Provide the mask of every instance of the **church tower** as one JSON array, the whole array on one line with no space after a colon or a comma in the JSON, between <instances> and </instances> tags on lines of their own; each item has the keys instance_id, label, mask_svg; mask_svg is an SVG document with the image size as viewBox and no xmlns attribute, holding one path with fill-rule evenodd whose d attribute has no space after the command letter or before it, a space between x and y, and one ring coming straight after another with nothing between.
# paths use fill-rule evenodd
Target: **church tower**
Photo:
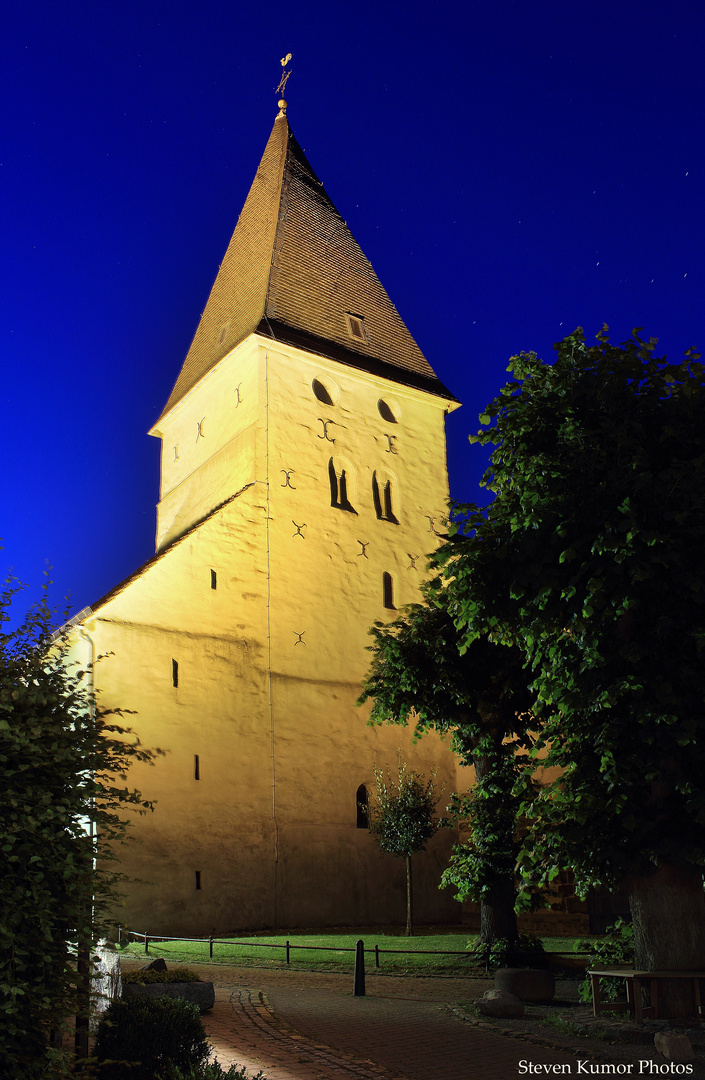
<instances>
[{"instance_id":1,"label":"church tower","mask_svg":"<svg viewBox=\"0 0 705 1080\"><path fill-rule=\"evenodd\" d=\"M456 788L455 759L441 739L430 735L414 746L406 729L367 727L366 712L355 705L368 664L368 627L415 600L448 503L444 416L458 404L435 375L294 138L282 105L183 366L153 433L163 443L155 557L83 615L82 631L97 654L108 654L95 669L102 703L136 710L133 725L144 744L166 750L154 767L136 766L129 780L157 804L154 814L139 819L121 861L124 872L141 880L128 887L122 921L130 928L155 933L220 934L252 928L390 923L404 919L403 861L381 855L358 810L377 765L396 764L397 752L420 773L436 768L448 794ZM456 917L456 906L437 886L454 837L441 832L417 861L415 902L419 920L446 921Z\"/></svg>"}]
</instances>

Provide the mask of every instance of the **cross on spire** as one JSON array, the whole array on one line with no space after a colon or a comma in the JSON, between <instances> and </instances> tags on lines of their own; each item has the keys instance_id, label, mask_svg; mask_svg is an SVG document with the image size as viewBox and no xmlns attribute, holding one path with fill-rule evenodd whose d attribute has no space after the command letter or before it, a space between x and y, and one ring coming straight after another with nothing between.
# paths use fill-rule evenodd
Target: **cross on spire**
<instances>
[{"instance_id":1,"label":"cross on spire","mask_svg":"<svg viewBox=\"0 0 705 1080\"><path fill-rule=\"evenodd\" d=\"M286 70L286 66L292 58L292 54L288 52L285 57L281 59L282 73L280 81L276 89L275 93L281 93L281 98L278 102L280 111L279 116L286 116L287 103L284 97L287 82L292 72Z\"/></svg>"}]
</instances>

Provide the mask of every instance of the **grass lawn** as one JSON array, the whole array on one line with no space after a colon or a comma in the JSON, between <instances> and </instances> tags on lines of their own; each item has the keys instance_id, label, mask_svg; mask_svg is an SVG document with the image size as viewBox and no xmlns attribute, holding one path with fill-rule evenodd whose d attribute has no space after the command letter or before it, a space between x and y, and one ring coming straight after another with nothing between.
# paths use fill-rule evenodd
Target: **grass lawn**
<instances>
[{"instance_id":1,"label":"grass lawn","mask_svg":"<svg viewBox=\"0 0 705 1080\"><path fill-rule=\"evenodd\" d=\"M224 963L280 969L287 967L285 945L290 941L290 967L313 971L353 972L356 940L363 939L365 947L365 966L367 971L394 974L465 976L483 976L485 972L472 966L467 955L467 944L475 939L464 929L437 933L421 931L412 938L363 930L334 932L325 934L292 932L284 935L259 934L255 936L216 940L210 961L208 941L195 942L177 941L171 942L149 941L149 958L163 957L169 963L198 962ZM544 947L549 951L571 956L576 938L543 938ZM136 958L145 957L143 942L136 941L123 948L124 955ZM375 945L379 950L379 970L375 966ZM459 953L465 955L442 955L446 953Z\"/></svg>"}]
</instances>

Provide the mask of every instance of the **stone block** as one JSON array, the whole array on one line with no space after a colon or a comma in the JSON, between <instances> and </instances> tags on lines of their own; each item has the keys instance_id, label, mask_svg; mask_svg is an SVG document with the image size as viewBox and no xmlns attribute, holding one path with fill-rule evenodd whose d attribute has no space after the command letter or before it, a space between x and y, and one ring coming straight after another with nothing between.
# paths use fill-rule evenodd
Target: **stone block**
<instances>
[{"instance_id":1,"label":"stone block","mask_svg":"<svg viewBox=\"0 0 705 1080\"><path fill-rule=\"evenodd\" d=\"M665 1059L676 1062L688 1062L693 1060L694 1054L690 1039L685 1034L669 1032L657 1032L654 1037L655 1048Z\"/></svg>"},{"instance_id":2,"label":"stone block","mask_svg":"<svg viewBox=\"0 0 705 1080\"><path fill-rule=\"evenodd\" d=\"M522 1016L524 1012L524 1006L520 999L511 993L495 989L487 992L474 1003L480 1015L503 1018L512 1018Z\"/></svg>"},{"instance_id":3,"label":"stone block","mask_svg":"<svg viewBox=\"0 0 705 1080\"><path fill-rule=\"evenodd\" d=\"M159 957L144 966L139 970L167 971L167 966L166 962L163 958Z\"/></svg>"},{"instance_id":4,"label":"stone block","mask_svg":"<svg viewBox=\"0 0 705 1080\"><path fill-rule=\"evenodd\" d=\"M525 968L503 968L497 970L495 974L495 989L514 995L524 1002L541 1002L545 1003L551 1001L555 992L555 978L553 972L541 969Z\"/></svg>"}]
</instances>

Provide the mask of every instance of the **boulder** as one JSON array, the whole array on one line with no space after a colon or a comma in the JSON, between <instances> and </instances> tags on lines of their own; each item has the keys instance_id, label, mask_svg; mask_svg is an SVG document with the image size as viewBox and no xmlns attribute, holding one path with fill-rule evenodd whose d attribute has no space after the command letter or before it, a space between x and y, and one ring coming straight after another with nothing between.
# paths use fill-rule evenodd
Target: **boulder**
<instances>
[{"instance_id":1,"label":"boulder","mask_svg":"<svg viewBox=\"0 0 705 1080\"><path fill-rule=\"evenodd\" d=\"M190 982L176 982L144 983L131 982L123 984L123 997L135 996L139 995L157 997L164 996L184 998L192 1003L197 1005L201 1013L211 1010L215 1002L214 983L205 981Z\"/></svg>"},{"instance_id":2,"label":"boulder","mask_svg":"<svg viewBox=\"0 0 705 1080\"><path fill-rule=\"evenodd\" d=\"M160 957L147 964L143 966L140 970L144 970L167 971L167 965L164 959Z\"/></svg>"},{"instance_id":3,"label":"boulder","mask_svg":"<svg viewBox=\"0 0 705 1080\"><path fill-rule=\"evenodd\" d=\"M520 999L511 993L495 989L487 992L474 1003L480 1015L503 1018L512 1018L522 1016L524 1012L524 1007Z\"/></svg>"},{"instance_id":4,"label":"boulder","mask_svg":"<svg viewBox=\"0 0 705 1080\"><path fill-rule=\"evenodd\" d=\"M495 974L495 989L503 991L514 995L524 1002L546 1003L551 1001L555 992L555 978L553 972L541 969L527 968L503 968L497 970Z\"/></svg>"},{"instance_id":5,"label":"boulder","mask_svg":"<svg viewBox=\"0 0 705 1080\"><path fill-rule=\"evenodd\" d=\"M694 1060L694 1052L689 1038L685 1034L669 1032L657 1032L654 1037L655 1048L665 1059L676 1062L688 1062Z\"/></svg>"}]
</instances>

